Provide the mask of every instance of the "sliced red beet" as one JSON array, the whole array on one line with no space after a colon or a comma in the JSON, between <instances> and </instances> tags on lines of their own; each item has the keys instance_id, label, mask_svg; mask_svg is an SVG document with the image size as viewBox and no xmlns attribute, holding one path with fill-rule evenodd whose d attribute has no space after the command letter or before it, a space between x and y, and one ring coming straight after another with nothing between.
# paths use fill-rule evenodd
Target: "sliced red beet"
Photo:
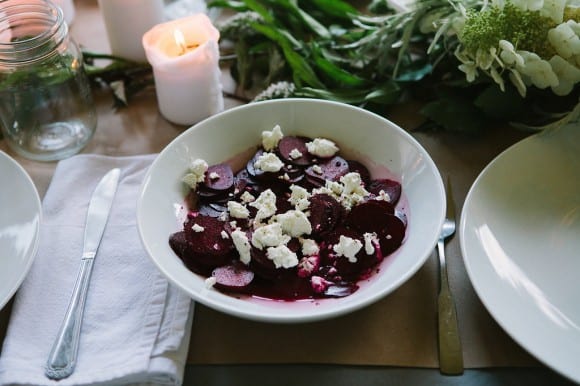
<instances>
[{"instance_id":1,"label":"sliced red beet","mask_svg":"<svg viewBox=\"0 0 580 386\"><path fill-rule=\"evenodd\" d=\"M338 181L342 176L346 174L350 171L348 163L345 159L339 156L335 156L321 163L316 166L312 165L305 170L306 177L315 181L320 181L322 186L324 185L326 180L331 181Z\"/></svg>"},{"instance_id":2,"label":"sliced red beet","mask_svg":"<svg viewBox=\"0 0 580 386\"><path fill-rule=\"evenodd\" d=\"M245 168L251 178L258 178L264 174L265 173L264 171L260 169L255 167L255 164L259 157L263 155L264 151L260 148L254 155L247 163Z\"/></svg>"},{"instance_id":3,"label":"sliced red beet","mask_svg":"<svg viewBox=\"0 0 580 386\"><path fill-rule=\"evenodd\" d=\"M322 236L333 230L343 216L344 210L339 202L331 196L326 194L317 194L311 197L309 209L310 209L310 220L312 227L312 234L318 236Z\"/></svg>"},{"instance_id":4,"label":"sliced red beet","mask_svg":"<svg viewBox=\"0 0 580 386\"><path fill-rule=\"evenodd\" d=\"M254 280L254 272L250 270L247 266L240 262L234 262L234 263L216 268L212 271L212 275L216 280L216 288L233 291L238 291L249 285Z\"/></svg>"},{"instance_id":5,"label":"sliced red beet","mask_svg":"<svg viewBox=\"0 0 580 386\"><path fill-rule=\"evenodd\" d=\"M367 190L374 195L379 196L381 191L383 191L388 194L390 198L389 202L395 205L399 201L401 194L401 185L399 182L389 179L377 179L372 181L368 186Z\"/></svg>"},{"instance_id":6,"label":"sliced red beet","mask_svg":"<svg viewBox=\"0 0 580 386\"><path fill-rule=\"evenodd\" d=\"M204 184L208 190L219 191L225 191L233 189L234 179L234 175L230 165L226 164L218 164L209 166L205 177Z\"/></svg>"},{"instance_id":7,"label":"sliced red beet","mask_svg":"<svg viewBox=\"0 0 580 386\"><path fill-rule=\"evenodd\" d=\"M278 145L278 153L281 158L284 162L289 163L296 165L304 166L312 164L313 156L307 151L306 143L311 141L310 138L303 137L289 136L284 136L280 141ZM298 158L293 157L293 153L295 150L301 153L301 156L297 157Z\"/></svg>"},{"instance_id":8,"label":"sliced red beet","mask_svg":"<svg viewBox=\"0 0 580 386\"><path fill-rule=\"evenodd\" d=\"M387 215L383 221L387 224L381 232L377 233L379 240L380 245L383 256L386 256L392 253L400 247L404 239L406 227L405 226L401 219L394 215Z\"/></svg>"},{"instance_id":9,"label":"sliced red beet","mask_svg":"<svg viewBox=\"0 0 580 386\"><path fill-rule=\"evenodd\" d=\"M279 270L275 266L274 262L268 258L266 253L266 249L261 250L252 246L251 251L251 256L250 267L256 274L262 278L269 280L275 280L280 274Z\"/></svg>"},{"instance_id":10,"label":"sliced red beet","mask_svg":"<svg viewBox=\"0 0 580 386\"><path fill-rule=\"evenodd\" d=\"M222 191L217 191L209 190L202 185L200 185L197 191L197 195L200 203L218 203L225 204L234 197L233 189Z\"/></svg>"},{"instance_id":11,"label":"sliced red beet","mask_svg":"<svg viewBox=\"0 0 580 386\"><path fill-rule=\"evenodd\" d=\"M200 253L198 249L188 236L186 231L181 231L171 235L169 242L171 248L190 270L198 273L205 274L213 268L228 263L233 257L231 250L226 253L218 255L214 254Z\"/></svg>"},{"instance_id":12,"label":"sliced red beet","mask_svg":"<svg viewBox=\"0 0 580 386\"><path fill-rule=\"evenodd\" d=\"M218 218L223 215L224 210L219 209L214 207L214 204L210 204L204 203L200 205L199 206L198 210L200 215Z\"/></svg>"},{"instance_id":13,"label":"sliced red beet","mask_svg":"<svg viewBox=\"0 0 580 386\"><path fill-rule=\"evenodd\" d=\"M188 241L190 242L194 251L201 255L227 255L234 247L231 238L223 238L222 233L225 229L224 222L212 217L204 215L199 215L194 218L188 220L184 226ZM198 227L199 232L193 229ZM204 228L200 231L199 228Z\"/></svg>"},{"instance_id":14,"label":"sliced red beet","mask_svg":"<svg viewBox=\"0 0 580 386\"><path fill-rule=\"evenodd\" d=\"M369 200L353 207L347 217L347 223L362 233L378 233L386 227L389 223L389 220L385 217L393 215L394 211L393 207L386 202L373 200Z\"/></svg>"},{"instance_id":15,"label":"sliced red beet","mask_svg":"<svg viewBox=\"0 0 580 386\"><path fill-rule=\"evenodd\" d=\"M358 161L354 160L348 160L347 162L349 166L350 172L354 172L359 173L361 179L365 185L366 186L370 185L371 180L370 173L368 169L363 164Z\"/></svg>"},{"instance_id":16,"label":"sliced red beet","mask_svg":"<svg viewBox=\"0 0 580 386\"><path fill-rule=\"evenodd\" d=\"M171 234L169 240L169 244L172 250L181 258L185 257L188 253L190 251L190 247L187 241L185 231L181 231Z\"/></svg>"}]
</instances>

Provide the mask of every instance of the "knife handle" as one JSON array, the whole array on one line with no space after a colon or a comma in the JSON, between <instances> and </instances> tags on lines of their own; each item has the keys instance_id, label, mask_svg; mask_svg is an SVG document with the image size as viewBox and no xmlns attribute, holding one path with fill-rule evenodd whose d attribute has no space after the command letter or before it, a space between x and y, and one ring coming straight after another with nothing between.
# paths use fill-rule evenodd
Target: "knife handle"
<instances>
[{"instance_id":1,"label":"knife handle","mask_svg":"<svg viewBox=\"0 0 580 386\"><path fill-rule=\"evenodd\" d=\"M68 308L53 346L48 359L45 370L45 374L48 378L58 380L65 378L72 374L76 363L82 322L86 297L93 265L94 257L82 257L81 264Z\"/></svg>"}]
</instances>

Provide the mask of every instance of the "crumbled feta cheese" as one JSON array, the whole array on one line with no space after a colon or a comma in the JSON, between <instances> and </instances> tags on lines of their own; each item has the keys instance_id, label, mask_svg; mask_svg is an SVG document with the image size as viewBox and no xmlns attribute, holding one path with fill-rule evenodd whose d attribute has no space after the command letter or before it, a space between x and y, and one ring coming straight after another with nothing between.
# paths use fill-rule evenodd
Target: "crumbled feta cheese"
<instances>
[{"instance_id":1,"label":"crumbled feta cheese","mask_svg":"<svg viewBox=\"0 0 580 386\"><path fill-rule=\"evenodd\" d=\"M334 181L330 181L326 180L325 187L330 190L333 194L334 195L339 196L342 194L344 190L344 186L339 183L339 182Z\"/></svg>"},{"instance_id":2,"label":"crumbled feta cheese","mask_svg":"<svg viewBox=\"0 0 580 386\"><path fill-rule=\"evenodd\" d=\"M209 289L210 288L211 288L217 283L217 279L213 276L211 276L205 279L205 287Z\"/></svg>"},{"instance_id":3,"label":"crumbled feta cheese","mask_svg":"<svg viewBox=\"0 0 580 386\"><path fill-rule=\"evenodd\" d=\"M359 173L355 172L350 172L340 178L340 182L344 185L344 188L342 194L343 201L346 201L349 207L351 207L363 201L364 197L368 196L370 194L365 188Z\"/></svg>"},{"instance_id":4,"label":"crumbled feta cheese","mask_svg":"<svg viewBox=\"0 0 580 386\"><path fill-rule=\"evenodd\" d=\"M220 176L217 172L213 172L209 174L209 176L210 180L215 180L220 178Z\"/></svg>"},{"instance_id":5,"label":"crumbled feta cheese","mask_svg":"<svg viewBox=\"0 0 580 386\"><path fill-rule=\"evenodd\" d=\"M368 233L368 232L363 235L365 243L364 245L365 247L365 251L367 255L371 255L375 253L375 247L374 243L377 239L377 235L374 233Z\"/></svg>"},{"instance_id":6,"label":"crumbled feta cheese","mask_svg":"<svg viewBox=\"0 0 580 386\"><path fill-rule=\"evenodd\" d=\"M230 223L229 223L231 227L235 229L236 227L237 229L237 221L233 220L234 221L230 221Z\"/></svg>"},{"instance_id":7,"label":"crumbled feta cheese","mask_svg":"<svg viewBox=\"0 0 580 386\"><path fill-rule=\"evenodd\" d=\"M311 239L300 239L300 241L302 245L302 254L306 256L315 255L319 253L319 247L316 241Z\"/></svg>"},{"instance_id":8,"label":"crumbled feta cheese","mask_svg":"<svg viewBox=\"0 0 580 386\"><path fill-rule=\"evenodd\" d=\"M267 189L261 193L255 201L249 204L251 206L259 210L254 218L258 222L271 216L276 213L276 196L271 189Z\"/></svg>"},{"instance_id":9,"label":"crumbled feta cheese","mask_svg":"<svg viewBox=\"0 0 580 386\"><path fill-rule=\"evenodd\" d=\"M290 240L290 236L283 234L282 227L280 223L273 223L260 227L253 232L251 242L253 246L261 250L265 247L273 247L285 244Z\"/></svg>"},{"instance_id":10,"label":"crumbled feta cheese","mask_svg":"<svg viewBox=\"0 0 580 386\"><path fill-rule=\"evenodd\" d=\"M243 202L248 203L255 201L255 197L250 193L247 191L245 191L240 197L240 198Z\"/></svg>"},{"instance_id":11,"label":"crumbled feta cheese","mask_svg":"<svg viewBox=\"0 0 580 386\"><path fill-rule=\"evenodd\" d=\"M310 204L309 200L310 194L306 189L300 186L296 185L290 185L291 196L288 200L293 206L294 204L295 209L303 211L308 208Z\"/></svg>"},{"instance_id":12,"label":"crumbled feta cheese","mask_svg":"<svg viewBox=\"0 0 580 386\"><path fill-rule=\"evenodd\" d=\"M339 256L343 256L347 258L349 262L353 263L357 262L356 254L359 252L362 247L362 243L360 240L351 238L343 235L341 235L339 239L339 244L334 245L333 249L335 253Z\"/></svg>"},{"instance_id":13,"label":"crumbled feta cheese","mask_svg":"<svg viewBox=\"0 0 580 386\"><path fill-rule=\"evenodd\" d=\"M325 158L330 157L337 153L339 150L335 143L327 139L320 138L316 138L312 141L305 144L309 153L317 156Z\"/></svg>"},{"instance_id":14,"label":"crumbled feta cheese","mask_svg":"<svg viewBox=\"0 0 580 386\"><path fill-rule=\"evenodd\" d=\"M239 203L235 201L228 201L227 205L228 211L231 217L236 218L243 219L247 219L249 216L249 211L244 205Z\"/></svg>"},{"instance_id":15,"label":"crumbled feta cheese","mask_svg":"<svg viewBox=\"0 0 580 386\"><path fill-rule=\"evenodd\" d=\"M193 224L191 228L192 228L193 231L199 233L199 232L203 232L205 229L205 228L201 226L196 223L194 224Z\"/></svg>"},{"instance_id":16,"label":"crumbled feta cheese","mask_svg":"<svg viewBox=\"0 0 580 386\"><path fill-rule=\"evenodd\" d=\"M289 181L290 179L289 175L286 173L283 174L285 175L278 176L278 179L285 180L285 181Z\"/></svg>"},{"instance_id":17,"label":"crumbled feta cheese","mask_svg":"<svg viewBox=\"0 0 580 386\"><path fill-rule=\"evenodd\" d=\"M301 258L299 263L297 272L298 276L303 278L308 277L318 269L320 265L320 255L314 255L312 256L305 256Z\"/></svg>"},{"instance_id":18,"label":"crumbled feta cheese","mask_svg":"<svg viewBox=\"0 0 580 386\"><path fill-rule=\"evenodd\" d=\"M302 157L303 154L296 148L294 148L294 149L290 151L289 156L292 159L297 159L301 157Z\"/></svg>"},{"instance_id":19,"label":"crumbled feta cheese","mask_svg":"<svg viewBox=\"0 0 580 386\"><path fill-rule=\"evenodd\" d=\"M197 186L200 182L203 182L205 178L205 174L208 168L207 162L201 159L197 159L192 162L192 164L189 169L189 173L186 174L182 179L183 182L188 185L191 189L195 190Z\"/></svg>"},{"instance_id":20,"label":"crumbled feta cheese","mask_svg":"<svg viewBox=\"0 0 580 386\"><path fill-rule=\"evenodd\" d=\"M224 230L223 231L222 229L221 234L222 239L228 239L229 237L228 233Z\"/></svg>"},{"instance_id":21,"label":"crumbled feta cheese","mask_svg":"<svg viewBox=\"0 0 580 386\"><path fill-rule=\"evenodd\" d=\"M380 190L379 193L379 195L374 199L379 200L390 202L391 200L390 195L383 190Z\"/></svg>"},{"instance_id":22,"label":"crumbled feta cheese","mask_svg":"<svg viewBox=\"0 0 580 386\"><path fill-rule=\"evenodd\" d=\"M313 190L312 194L328 194L337 199L348 211L355 205L363 201L370 193L364 189L364 183L363 183L359 173L355 172L350 172L340 178L340 182L332 181L327 181L324 187Z\"/></svg>"},{"instance_id":23,"label":"crumbled feta cheese","mask_svg":"<svg viewBox=\"0 0 580 386\"><path fill-rule=\"evenodd\" d=\"M331 282L319 276L312 276L310 282L311 280L311 286L314 292L317 293L323 293L330 286Z\"/></svg>"},{"instance_id":24,"label":"crumbled feta cheese","mask_svg":"<svg viewBox=\"0 0 580 386\"><path fill-rule=\"evenodd\" d=\"M251 257L250 252L251 248L250 243L247 236L245 232L239 229L237 229L232 232L232 240L236 249L240 256L240 261L245 264L249 264Z\"/></svg>"},{"instance_id":25,"label":"crumbled feta cheese","mask_svg":"<svg viewBox=\"0 0 580 386\"><path fill-rule=\"evenodd\" d=\"M275 216L275 221L281 225L282 231L289 235L293 237L297 237L306 234L310 234L312 231L312 227L310 222L306 216L304 212L296 210L288 210L288 211Z\"/></svg>"},{"instance_id":26,"label":"crumbled feta cheese","mask_svg":"<svg viewBox=\"0 0 580 386\"><path fill-rule=\"evenodd\" d=\"M323 171L320 165L313 165L312 168L313 171L317 174L321 175L323 172Z\"/></svg>"},{"instance_id":27,"label":"crumbled feta cheese","mask_svg":"<svg viewBox=\"0 0 580 386\"><path fill-rule=\"evenodd\" d=\"M283 138L283 134L279 125L277 125L270 131L262 131L262 145L265 150L268 151L272 150L277 147L279 141Z\"/></svg>"},{"instance_id":28,"label":"crumbled feta cheese","mask_svg":"<svg viewBox=\"0 0 580 386\"><path fill-rule=\"evenodd\" d=\"M267 258L271 260L274 264L276 268L290 268L298 265L298 259L297 254L293 252L285 245L279 245L279 246L267 248L267 252L266 254Z\"/></svg>"},{"instance_id":29,"label":"crumbled feta cheese","mask_svg":"<svg viewBox=\"0 0 580 386\"><path fill-rule=\"evenodd\" d=\"M278 172L285 164L278 158L276 154L272 153L264 153L258 157L254 164L255 168L262 170L266 172Z\"/></svg>"}]
</instances>

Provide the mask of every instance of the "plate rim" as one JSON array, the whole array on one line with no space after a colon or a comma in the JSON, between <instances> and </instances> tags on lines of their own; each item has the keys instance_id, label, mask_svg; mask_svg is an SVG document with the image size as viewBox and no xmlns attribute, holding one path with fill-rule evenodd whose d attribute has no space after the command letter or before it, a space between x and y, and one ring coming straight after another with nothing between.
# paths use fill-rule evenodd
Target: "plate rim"
<instances>
[{"instance_id":1,"label":"plate rim","mask_svg":"<svg viewBox=\"0 0 580 386\"><path fill-rule=\"evenodd\" d=\"M37 215L37 219L35 229L35 236L24 268L20 275L19 279L15 282L13 287L7 293L6 299L0 297L0 311L8 304L20 287L28 274L37 254L40 240L40 228L43 218L41 200L37 188L29 174L20 163L3 150L0 150L0 163L4 162L12 167L31 189L32 193L31 197L27 197L27 199L32 199Z\"/></svg>"},{"instance_id":2,"label":"plate rim","mask_svg":"<svg viewBox=\"0 0 580 386\"><path fill-rule=\"evenodd\" d=\"M476 258L469 256L467 243L466 239L469 232L467 225L470 216L469 209L473 204L475 192L482 187L482 181L490 171L497 167L501 160L515 152L529 146L547 135L558 135L557 130L564 130L567 128L563 127L550 132L541 132L535 133L513 144L501 152L488 163L478 175L469 189L464 201L460 219L459 235L462 258L471 283L478 297L491 316L506 333L519 345L528 353L540 362L566 378L575 382L580 382L580 369L575 371L564 366L558 366L558 363L547 355L552 351L548 349L543 352L534 346L529 336L526 338L514 331L514 326L502 314L503 311L496 309L500 306L486 292L485 287L478 276L473 265ZM484 264L489 264L488 260Z\"/></svg>"}]
</instances>

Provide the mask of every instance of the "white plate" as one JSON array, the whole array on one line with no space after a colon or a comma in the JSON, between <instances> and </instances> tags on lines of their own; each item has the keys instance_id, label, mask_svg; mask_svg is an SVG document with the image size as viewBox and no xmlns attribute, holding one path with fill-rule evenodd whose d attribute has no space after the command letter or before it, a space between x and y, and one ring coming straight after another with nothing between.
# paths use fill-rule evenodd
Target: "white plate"
<instances>
[{"instance_id":1,"label":"white plate","mask_svg":"<svg viewBox=\"0 0 580 386\"><path fill-rule=\"evenodd\" d=\"M41 217L41 205L37 190L29 176L21 166L4 152L0 151L0 175L2 179L0 187L0 310L4 307L17 290L27 274L36 254L38 243L39 229Z\"/></svg>"},{"instance_id":2,"label":"white plate","mask_svg":"<svg viewBox=\"0 0 580 386\"><path fill-rule=\"evenodd\" d=\"M467 196L462 213L460 232L461 246L468 274L478 295L496 321L525 349L552 369L575 381L580 382L580 136L580 126L564 127L556 131L534 135L509 148L488 165L476 180Z\"/></svg>"},{"instance_id":3,"label":"white plate","mask_svg":"<svg viewBox=\"0 0 580 386\"><path fill-rule=\"evenodd\" d=\"M196 300L212 308L237 316L256 320L276 322L302 322L332 317L355 310L374 302L392 292L412 276L431 254L439 234L445 211L444 189L439 172L429 155L408 133L385 119L367 111L344 104L311 99L284 99L250 104L228 110L201 122L180 135L161 152L150 168L144 182L137 208L137 220L142 242L153 261L165 276ZM285 134L329 138L337 142L343 151L349 149L352 156L367 164L371 171L387 168L402 181L405 205L409 214L409 225L407 229L406 240L398 251L384 261L379 273L360 283L360 289L345 298L294 302L281 302L233 297L206 287L204 278L190 272L170 248L168 241L170 234L183 227L174 213L183 205L185 193L181 179L193 159L200 158L211 164L225 161L255 148L260 142L262 131L272 129L278 123ZM243 158L242 166L248 158Z\"/></svg>"}]
</instances>

